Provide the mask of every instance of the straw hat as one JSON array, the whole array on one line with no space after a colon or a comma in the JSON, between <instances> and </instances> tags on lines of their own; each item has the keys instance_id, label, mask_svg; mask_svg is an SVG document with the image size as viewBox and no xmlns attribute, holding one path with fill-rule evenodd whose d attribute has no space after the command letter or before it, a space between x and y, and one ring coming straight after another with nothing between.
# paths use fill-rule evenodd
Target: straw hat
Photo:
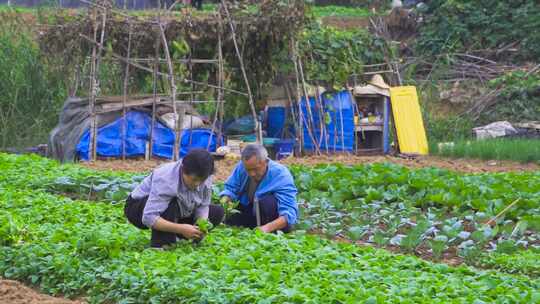
<instances>
[{"instance_id":1,"label":"straw hat","mask_svg":"<svg viewBox=\"0 0 540 304\"><path fill-rule=\"evenodd\" d=\"M365 85L367 86L357 86L353 88L353 95L355 96L370 95L381 95L385 96L390 97L390 93L388 89L383 89L377 86L370 84Z\"/></svg>"},{"instance_id":2,"label":"straw hat","mask_svg":"<svg viewBox=\"0 0 540 304\"><path fill-rule=\"evenodd\" d=\"M390 85L386 84L383 78L380 74L375 74L372 78L369 83L370 84L383 89L390 89Z\"/></svg>"}]
</instances>

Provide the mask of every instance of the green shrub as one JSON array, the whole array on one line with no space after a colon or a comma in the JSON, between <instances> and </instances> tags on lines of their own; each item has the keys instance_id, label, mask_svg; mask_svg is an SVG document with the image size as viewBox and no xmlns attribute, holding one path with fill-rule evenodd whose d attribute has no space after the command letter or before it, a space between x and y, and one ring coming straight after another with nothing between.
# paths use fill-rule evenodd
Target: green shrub
<instances>
[{"instance_id":1,"label":"green shrub","mask_svg":"<svg viewBox=\"0 0 540 304\"><path fill-rule=\"evenodd\" d=\"M440 0L430 1L428 10L425 16L425 22L421 29L418 43L419 51L433 54L476 49L497 48L515 42L519 43L520 52L515 53L518 58L526 60L540 58L540 6L536 0L503 1L495 0L483 0L479 1L457 0L452 1Z\"/></svg>"},{"instance_id":2,"label":"green shrub","mask_svg":"<svg viewBox=\"0 0 540 304\"><path fill-rule=\"evenodd\" d=\"M300 42L300 46L303 57L307 61L305 69L307 74L307 78L313 80L319 80L335 86L342 87L351 74L362 72L362 64L380 63L384 61L384 54L389 49L387 44L381 39L377 38L366 31L361 29L357 30L341 30L330 27L325 27L317 23L313 23L304 31Z\"/></svg>"},{"instance_id":3,"label":"green shrub","mask_svg":"<svg viewBox=\"0 0 540 304\"><path fill-rule=\"evenodd\" d=\"M530 121L538 120L540 116L540 72L530 74L524 71L516 71L504 75L490 81L489 86L494 89L497 88L503 89L495 105L489 108L480 115L479 123L489 123L494 121L505 120L513 122Z\"/></svg>"}]
</instances>

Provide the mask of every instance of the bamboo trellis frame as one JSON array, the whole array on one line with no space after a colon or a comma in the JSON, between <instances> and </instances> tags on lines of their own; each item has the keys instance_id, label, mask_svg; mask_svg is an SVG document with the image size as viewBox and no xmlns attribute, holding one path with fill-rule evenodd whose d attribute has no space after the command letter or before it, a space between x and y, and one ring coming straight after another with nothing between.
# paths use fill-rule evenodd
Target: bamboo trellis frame
<instances>
[{"instance_id":1,"label":"bamboo trellis frame","mask_svg":"<svg viewBox=\"0 0 540 304\"><path fill-rule=\"evenodd\" d=\"M114 7L106 1L79 0L89 5L89 12L92 16L93 38L80 34L80 36L92 44L89 95L90 137L89 146L89 159L94 162L97 157L97 145L98 129L97 114L105 112L96 111L96 102L98 98L99 84L97 77L105 42L105 27L107 18L110 14L126 18L129 28L127 52L126 57L112 52L113 58L125 64L122 103L122 160L126 157L125 143L127 135L126 116L128 105L130 67L152 74L152 122L149 137L149 145L147 152L151 156L153 152L154 129L156 120L156 106L165 103L158 98L157 79L162 77L168 80L170 105L173 109L175 138L172 159L176 160L179 156L181 137L181 127L185 109L182 105L179 110L177 105L217 102L212 129L213 135L217 120L223 121L224 112L225 92L247 96L252 114L256 123L257 135L258 142L262 142L262 131L256 115L254 102L241 54L236 39L235 29L233 20L224 1L220 3L227 16L227 20L232 32L232 37L236 52L247 88L247 93L225 88L223 47L223 20L221 14L217 13L218 21L218 34L217 59L204 59L194 58L190 55L188 59L173 60L170 55L168 42L165 33L167 25L166 19L161 16L170 13L172 8L178 1L168 9L163 9L160 2L153 24L159 32L156 42L154 58L131 58L132 23L139 17L129 15ZM192 73L194 64L217 64L217 85L195 81ZM185 83L189 83L191 90L184 92L178 92L177 82L173 63L189 65L190 79L181 79ZM195 95L200 92L195 91L195 85L199 85L212 88L217 90L217 101L207 100L196 100ZM159 67L163 63L167 63L167 72L160 72ZM180 100L176 98L180 95L188 95L190 100ZM101 13L101 29L98 22L98 13ZM165 58L160 57L162 50L165 54ZM100 31L100 41L96 40ZM151 63L151 67L144 66ZM221 132L217 137L221 139ZM194 123L191 119L191 128ZM211 136L208 142L210 147ZM119 110L116 108L108 111Z\"/></svg>"}]
</instances>

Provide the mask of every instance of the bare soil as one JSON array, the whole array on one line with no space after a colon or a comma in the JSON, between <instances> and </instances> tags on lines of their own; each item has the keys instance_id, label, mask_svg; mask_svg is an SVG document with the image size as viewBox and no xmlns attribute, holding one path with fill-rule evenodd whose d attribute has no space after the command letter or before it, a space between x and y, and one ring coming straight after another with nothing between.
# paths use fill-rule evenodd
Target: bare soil
<instances>
[{"instance_id":1,"label":"bare soil","mask_svg":"<svg viewBox=\"0 0 540 304\"><path fill-rule=\"evenodd\" d=\"M21 283L16 281L0 279L0 303L3 304L62 304L81 304L84 302L68 300L64 298L54 297L47 295L42 294L28 287Z\"/></svg>"},{"instance_id":2,"label":"bare soil","mask_svg":"<svg viewBox=\"0 0 540 304\"><path fill-rule=\"evenodd\" d=\"M534 163L524 164L508 161L492 161L457 159L451 159L429 156L425 156L414 159L407 159L389 156L364 156L342 155L334 155L330 156L313 156L298 158L291 158L280 161L287 165L303 165L312 166L320 164L337 163L348 165L388 162L397 164L412 168L436 167L464 173L473 173L535 171L540 170L540 166ZM157 166L168 161L166 160L99 160L95 162L83 162L80 164L91 169L102 170L108 170L145 173L149 172ZM232 171L237 161L229 159L216 161L215 181L224 181Z\"/></svg>"},{"instance_id":3,"label":"bare soil","mask_svg":"<svg viewBox=\"0 0 540 304\"><path fill-rule=\"evenodd\" d=\"M336 17L331 16L327 17L323 17L321 22L325 25L330 26L342 29L352 29L365 28L369 27L370 22L368 17Z\"/></svg>"},{"instance_id":4,"label":"bare soil","mask_svg":"<svg viewBox=\"0 0 540 304\"><path fill-rule=\"evenodd\" d=\"M284 160L283 163L288 164L292 164L315 165L323 163L339 163L349 165L388 162L397 164L412 168L436 167L464 173L477 173L500 172L531 171L535 171L540 170L540 165L533 163L525 164L509 161L488 161L472 159L451 159L432 156L422 156L412 159L408 159L390 156L364 156L342 155L336 155L328 156L325 155L321 156L314 156Z\"/></svg>"}]
</instances>

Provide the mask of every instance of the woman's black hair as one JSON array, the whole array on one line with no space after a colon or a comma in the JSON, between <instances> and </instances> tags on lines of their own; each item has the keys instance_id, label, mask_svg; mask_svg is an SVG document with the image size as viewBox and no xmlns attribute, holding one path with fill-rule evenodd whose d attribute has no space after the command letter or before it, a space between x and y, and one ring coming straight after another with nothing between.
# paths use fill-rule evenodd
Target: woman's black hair
<instances>
[{"instance_id":1,"label":"woman's black hair","mask_svg":"<svg viewBox=\"0 0 540 304\"><path fill-rule=\"evenodd\" d=\"M214 173L215 169L213 156L205 149L191 149L188 153L182 160L182 169L184 174L190 175L194 175L202 179L206 179L207 178Z\"/></svg>"}]
</instances>

